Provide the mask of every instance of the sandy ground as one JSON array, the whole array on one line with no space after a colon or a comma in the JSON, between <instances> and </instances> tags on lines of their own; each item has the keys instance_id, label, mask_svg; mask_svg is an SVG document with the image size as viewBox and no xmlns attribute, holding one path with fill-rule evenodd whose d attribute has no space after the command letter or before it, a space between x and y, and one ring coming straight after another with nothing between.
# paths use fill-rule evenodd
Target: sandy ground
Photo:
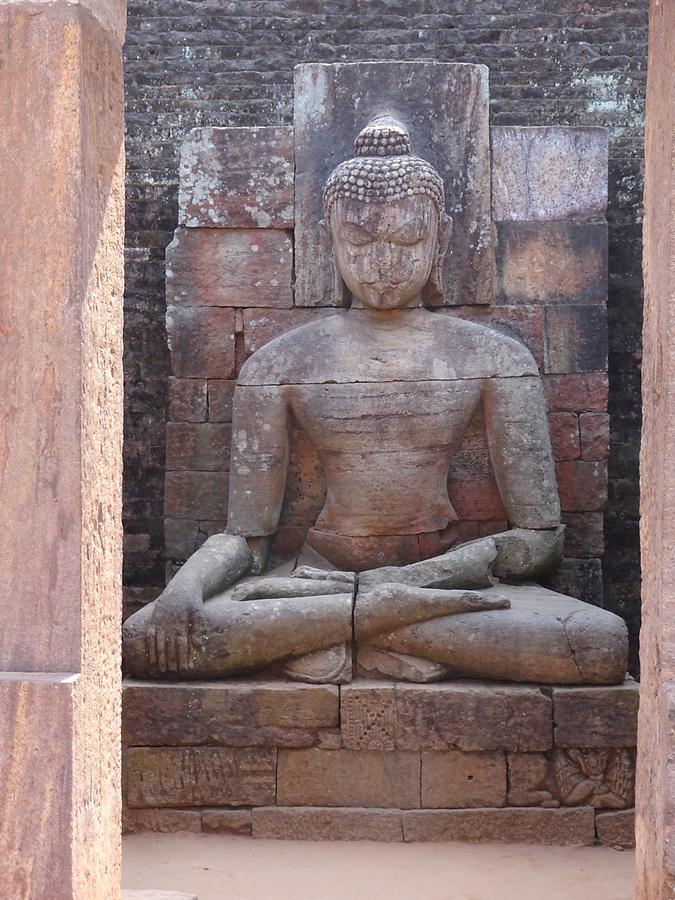
<instances>
[{"instance_id":1,"label":"sandy ground","mask_svg":"<svg viewBox=\"0 0 675 900\"><path fill-rule=\"evenodd\" d=\"M603 848L554 848L517 845L411 844L264 841L233 837L182 833L173 835L136 835L125 838L123 888L178 890L197 893L199 900L388 900L598 900L628 900L632 898L633 853Z\"/></svg>"}]
</instances>

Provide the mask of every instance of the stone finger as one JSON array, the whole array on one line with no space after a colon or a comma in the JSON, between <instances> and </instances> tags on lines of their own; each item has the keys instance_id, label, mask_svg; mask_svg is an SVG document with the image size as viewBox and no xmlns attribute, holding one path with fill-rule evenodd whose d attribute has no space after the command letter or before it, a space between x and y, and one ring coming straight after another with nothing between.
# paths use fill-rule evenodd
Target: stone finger
<instances>
[{"instance_id":1,"label":"stone finger","mask_svg":"<svg viewBox=\"0 0 675 900\"><path fill-rule=\"evenodd\" d=\"M179 632L176 637L176 646L178 666L178 671L184 671L190 668L190 663L189 644L187 632Z\"/></svg>"},{"instance_id":2,"label":"stone finger","mask_svg":"<svg viewBox=\"0 0 675 900\"><path fill-rule=\"evenodd\" d=\"M178 663L176 643L176 639L174 635L169 634L166 639L167 657L167 670L173 672L178 672Z\"/></svg>"}]
</instances>

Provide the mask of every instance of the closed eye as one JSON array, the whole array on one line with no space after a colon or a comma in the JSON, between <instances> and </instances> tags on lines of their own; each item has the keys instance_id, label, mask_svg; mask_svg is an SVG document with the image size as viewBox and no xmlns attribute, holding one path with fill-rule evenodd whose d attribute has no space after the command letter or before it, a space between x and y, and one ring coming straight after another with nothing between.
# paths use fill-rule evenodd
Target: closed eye
<instances>
[{"instance_id":1,"label":"closed eye","mask_svg":"<svg viewBox=\"0 0 675 900\"><path fill-rule=\"evenodd\" d=\"M355 223L347 223L341 224L341 234L346 241L354 245L364 245L373 241L373 236L365 229Z\"/></svg>"},{"instance_id":2,"label":"closed eye","mask_svg":"<svg viewBox=\"0 0 675 900\"><path fill-rule=\"evenodd\" d=\"M410 246L418 243L425 238L427 234L427 230L426 226L422 225L418 222L413 222L402 226L395 231L391 236L391 240L399 245Z\"/></svg>"}]
</instances>

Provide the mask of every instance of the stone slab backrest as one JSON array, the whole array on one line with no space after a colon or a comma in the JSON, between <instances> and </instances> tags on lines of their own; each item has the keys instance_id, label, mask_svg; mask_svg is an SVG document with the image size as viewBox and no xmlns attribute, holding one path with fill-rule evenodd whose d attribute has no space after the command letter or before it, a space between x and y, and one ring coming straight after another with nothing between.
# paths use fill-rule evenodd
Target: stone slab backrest
<instances>
[{"instance_id":1,"label":"stone slab backrest","mask_svg":"<svg viewBox=\"0 0 675 900\"><path fill-rule=\"evenodd\" d=\"M336 163L351 155L354 134L379 110L395 84L399 86L395 111L410 122L414 150L435 164L445 179L447 204L455 223L454 241L446 270L447 305L438 312L484 323L521 339L534 355L543 378L564 520L567 526L566 557L550 586L594 603L602 601L603 508L606 502L609 423L607 411L607 132L595 127L496 127L487 132L487 70L480 66L425 63L365 63L333 66L309 64L297 68L295 126L248 128L197 128L189 133L181 152L178 228L166 254L167 330L172 362L167 438L165 498L166 549L170 572L226 521L232 395L237 372L246 358L274 336L334 311L326 257L317 242L322 183ZM450 473L449 494L461 520L464 539L504 529L505 516L491 470L481 420L478 416ZM321 507L325 488L316 456L302 436L295 436L278 547L288 553L298 548Z\"/></svg>"}]
</instances>

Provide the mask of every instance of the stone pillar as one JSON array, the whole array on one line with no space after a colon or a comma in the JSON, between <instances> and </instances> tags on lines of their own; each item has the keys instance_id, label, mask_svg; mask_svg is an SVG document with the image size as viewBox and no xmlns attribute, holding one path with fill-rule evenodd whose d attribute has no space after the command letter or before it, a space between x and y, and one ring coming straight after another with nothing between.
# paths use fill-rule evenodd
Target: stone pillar
<instances>
[{"instance_id":1,"label":"stone pillar","mask_svg":"<svg viewBox=\"0 0 675 900\"><path fill-rule=\"evenodd\" d=\"M0 440L0 896L5 900L105 900L120 896L120 765L119 742L120 672L122 387L121 354L124 195L122 45L125 21L125 0L0 0L2 31L0 100Z\"/></svg>"},{"instance_id":2,"label":"stone pillar","mask_svg":"<svg viewBox=\"0 0 675 900\"><path fill-rule=\"evenodd\" d=\"M647 119L644 246L645 304L643 384L643 431L641 455L641 541L643 576L643 621L641 637L641 670L636 818L638 900L659 900L672 897L675 890L675 460L675 240L675 182L673 129L675 125L675 99L673 61L675 57L675 4L670 0L652 0L650 17Z\"/></svg>"}]
</instances>

